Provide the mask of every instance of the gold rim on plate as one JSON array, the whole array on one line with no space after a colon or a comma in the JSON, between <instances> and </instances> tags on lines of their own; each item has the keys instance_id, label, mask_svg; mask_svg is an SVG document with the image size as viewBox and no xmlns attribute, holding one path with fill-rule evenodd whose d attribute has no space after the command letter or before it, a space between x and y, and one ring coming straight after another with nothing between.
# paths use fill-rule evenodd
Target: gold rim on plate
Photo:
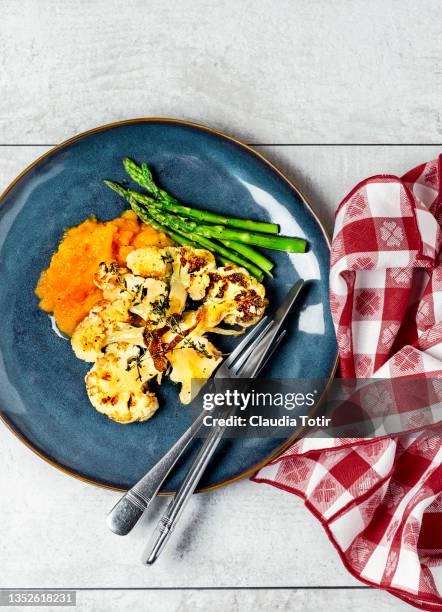
<instances>
[{"instance_id":1,"label":"gold rim on plate","mask_svg":"<svg viewBox=\"0 0 442 612\"><path fill-rule=\"evenodd\" d=\"M152 118L136 118L109 123L83 132L69 139L54 147L39 157L22 171L9 185L0 196L0 205L2 205L6 196L15 186L26 175L41 162L48 158L55 153L76 142L97 133L125 125L150 122L179 124L197 128L219 136L234 143L257 157L276 172L299 196L320 227L330 249L331 243L330 238L322 222L303 193L295 183L290 179L276 166L261 153L234 137L213 128L193 122L179 119L150 117ZM86 483L110 490L124 492L126 488L118 487L94 480L71 470L62 465L38 449L13 425L4 412L0 410L0 419L17 438L43 460L64 473ZM304 428L300 427L280 447L269 456L248 470L212 486L199 489L195 492L206 492L223 487L251 475L273 460L298 439ZM315 413L336 372L338 363L338 355L336 355L325 390L317 403ZM163 491L158 495L171 495L176 492Z\"/></svg>"}]
</instances>

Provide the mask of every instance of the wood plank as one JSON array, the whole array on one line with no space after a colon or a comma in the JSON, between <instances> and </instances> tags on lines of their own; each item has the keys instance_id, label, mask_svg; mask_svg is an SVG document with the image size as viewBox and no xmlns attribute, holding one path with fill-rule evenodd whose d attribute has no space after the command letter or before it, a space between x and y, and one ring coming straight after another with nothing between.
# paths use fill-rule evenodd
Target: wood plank
<instances>
[{"instance_id":1,"label":"wood plank","mask_svg":"<svg viewBox=\"0 0 442 612\"><path fill-rule=\"evenodd\" d=\"M375 609L379 612L409 612L410 608L407 604L382 592L370 589L368 590L318 590L220 591L163 591L125 592L117 591L81 592L77 593L77 606L84 612L97 612L97 610L134 610L142 608L146 612L192 612L198 610L210 610L212 612L254 612L261 610L268 612L275 610L279 612L290 612L301 610L305 612L316 612L321 609L330 612L341 612L345 610L356 610L360 612L371 612Z\"/></svg>"},{"instance_id":2,"label":"wood plank","mask_svg":"<svg viewBox=\"0 0 442 612\"><path fill-rule=\"evenodd\" d=\"M15 143L59 142L66 137L103 123L136 116L175 116L203 122L256 142L440 142L442 122L439 106L441 86L440 1L426 0L425 7L413 1L356 0L350 3L297 1L247 0L237 4L227 1L187 0L177 3L107 0L69 2L57 0L3 0L0 24L0 142Z\"/></svg>"}]
</instances>

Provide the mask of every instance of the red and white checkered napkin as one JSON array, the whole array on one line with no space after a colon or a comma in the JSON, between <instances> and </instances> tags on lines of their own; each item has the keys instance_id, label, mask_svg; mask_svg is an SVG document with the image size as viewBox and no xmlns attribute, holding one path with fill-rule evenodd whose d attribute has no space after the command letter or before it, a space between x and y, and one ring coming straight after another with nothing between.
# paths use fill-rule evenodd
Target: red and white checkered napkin
<instances>
[{"instance_id":1,"label":"red and white checkered napkin","mask_svg":"<svg viewBox=\"0 0 442 612\"><path fill-rule=\"evenodd\" d=\"M345 378L425 376L442 378L442 261L440 257L442 198L442 158L422 165L400 178L386 175L375 176L358 184L337 209L331 259L330 290L331 308L339 346L341 373ZM255 481L268 483L301 496L306 505L321 522L349 571L363 582L386 590L415 606L428 610L442 610L442 428L442 424L419 433L373 439L303 439L253 476Z\"/></svg>"}]
</instances>

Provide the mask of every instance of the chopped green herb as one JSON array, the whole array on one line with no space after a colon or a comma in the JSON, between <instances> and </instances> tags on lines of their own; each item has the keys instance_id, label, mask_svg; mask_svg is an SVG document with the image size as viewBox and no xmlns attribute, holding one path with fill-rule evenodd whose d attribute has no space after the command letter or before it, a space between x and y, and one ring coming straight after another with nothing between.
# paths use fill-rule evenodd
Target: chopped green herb
<instances>
[{"instance_id":1,"label":"chopped green herb","mask_svg":"<svg viewBox=\"0 0 442 612\"><path fill-rule=\"evenodd\" d=\"M174 259L173 258L169 253L166 253L161 255L161 259L166 263L173 263Z\"/></svg>"},{"instance_id":2,"label":"chopped green herb","mask_svg":"<svg viewBox=\"0 0 442 612\"><path fill-rule=\"evenodd\" d=\"M147 350L145 347L137 346L139 352L138 355L128 360L127 364L126 371L130 371L133 367L137 367L137 380L142 381L141 373L141 369L143 366L142 362L146 354Z\"/></svg>"},{"instance_id":3,"label":"chopped green herb","mask_svg":"<svg viewBox=\"0 0 442 612\"><path fill-rule=\"evenodd\" d=\"M163 317L166 313L170 303L169 300L169 295L167 294L162 294L152 305L152 313L160 317Z\"/></svg>"},{"instance_id":4,"label":"chopped green herb","mask_svg":"<svg viewBox=\"0 0 442 612\"><path fill-rule=\"evenodd\" d=\"M189 338L183 335L183 331L179 326L177 319L172 315L167 318L167 324L170 329L182 339L183 348L192 348L206 357L210 359L213 357L208 351L205 345L200 341L196 341Z\"/></svg>"}]
</instances>

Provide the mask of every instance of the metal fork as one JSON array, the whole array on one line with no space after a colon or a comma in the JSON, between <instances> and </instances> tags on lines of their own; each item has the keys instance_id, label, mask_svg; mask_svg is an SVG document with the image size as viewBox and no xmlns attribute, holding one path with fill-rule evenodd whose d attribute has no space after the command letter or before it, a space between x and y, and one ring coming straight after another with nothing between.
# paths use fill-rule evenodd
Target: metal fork
<instances>
[{"instance_id":1,"label":"metal fork","mask_svg":"<svg viewBox=\"0 0 442 612\"><path fill-rule=\"evenodd\" d=\"M243 346L238 347L226 361L221 365L214 378L228 378L232 379L256 377L263 366L276 349L287 331L278 332L292 308L293 304L302 288L303 282L299 281L291 290L277 311L274 319L245 351ZM157 560L182 514L210 460L222 438L227 426L224 421L216 425L206 439L179 490L170 503L165 513L160 520L143 557L143 563L151 565ZM226 412L225 417L234 412L235 407Z\"/></svg>"}]
</instances>

